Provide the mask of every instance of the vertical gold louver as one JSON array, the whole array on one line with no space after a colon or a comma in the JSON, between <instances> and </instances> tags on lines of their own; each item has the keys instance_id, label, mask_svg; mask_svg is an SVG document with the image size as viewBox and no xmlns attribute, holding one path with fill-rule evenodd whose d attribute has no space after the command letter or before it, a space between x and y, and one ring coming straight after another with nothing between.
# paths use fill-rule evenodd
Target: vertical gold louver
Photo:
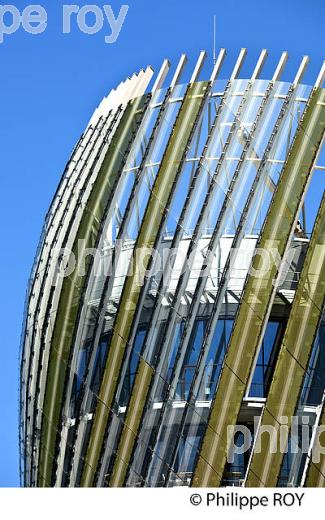
<instances>
[{"instance_id":1,"label":"vertical gold louver","mask_svg":"<svg viewBox=\"0 0 325 520\"><path fill-rule=\"evenodd\" d=\"M90 437L81 483L83 487L92 486L101 451L110 410L116 389L126 347L141 289L141 280L149 264L149 255L143 258L135 254L132 263L133 274L127 277L123 290L105 368ZM150 250L154 247L164 216L166 207L173 190L178 171L182 167L182 163L194 125L204 101L208 86L208 82L200 82L190 85L184 99L177 119L158 172L157 176L134 249L136 254L139 250ZM145 404L139 397L143 394L138 392L136 401L133 394L131 398L132 406L136 406L137 419L133 414L133 420L138 424L142 409ZM136 379L134 388L138 389L138 379L143 367L141 363ZM128 436L128 452L126 456L130 456L131 445L135 439L131 442ZM144 398L147 392L147 385L141 386L145 393ZM126 441L126 437L123 433L121 440ZM128 416L126 422L125 428L127 428ZM142 265L137 265L137 260ZM120 450L125 450L120 445ZM130 413L134 414L134 409Z\"/></svg>"},{"instance_id":2,"label":"vertical gold louver","mask_svg":"<svg viewBox=\"0 0 325 520\"><path fill-rule=\"evenodd\" d=\"M285 165L276 191L257 247L265 252L263 256L256 255L253 261L253 268L260 276L249 275L246 283L227 352L203 442L191 486L219 486L221 481L227 456L227 428L236 424L240 408L261 336L274 295L274 282L277 278L278 268L274 263L263 271L263 257L267 254L269 258L273 258L273 253L277 252L278 257L283 258L297 215L316 155L324 134L325 122L325 91L316 88L310 99Z\"/></svg>"},{"instance_id":3,"label":"vertical gold louver","mask_svg":"<svg viewBox=\"0 0 325 520\"><path fill-rule=\"evenodd\" d=\"M72 252L77 262L72 274L64 279L52 338L44 403L41 435L38 486L51 486L52 481L53 459L56 443L56 432L59 427L59 422L62 403L66 372L72 346L74 331L77 320L79 305L86 279L83 273L84 263L88 269L90 261L89 255L85 258L85 251L95 247L105 209L111 197L135 132L140 124L143 113L143 106L148 96L144 96L129 102L111 142L88 201L74 243Z\"/></svg>"},{"instance_id":4,"label":"vertical gold louver","mask_svg":"<svg viewBox=\"0 0 325 520\"><path fill-rule=\"evenodd\" d=\"M301 275L294 299L268 396L262 417L260 427L271 427L276 439L276 449L272 448L272 442L268 433L257 433L257 440L258 452L254 451L249 469L246 486L251 487L276 487L284 454L280 447L280 424L290 424L297 407L300 392L320 319L324 301L325 291L325 197L324 195L317 217ZM284 443L286 430L282 428L281 435L281 444Z\"/></svg>"},{"instance_id":5,"label":"vertical gold louver","mask_svg":"<svg viewBox=\"0 0 325 520\"><path fill-rule=\"evenodd\" d=\"M311 461L309 462L309 466L305 483L306 487L325 487L325 457L323 449L318 450L314 443L311 455ZM324 438L325 440L325 400L324 402L319 424L320 428L317 433L315 440L319 443L319 446L322 447L325 445ZM317 456L314 459L314 454Z\"/></svg>"}]
</instances>

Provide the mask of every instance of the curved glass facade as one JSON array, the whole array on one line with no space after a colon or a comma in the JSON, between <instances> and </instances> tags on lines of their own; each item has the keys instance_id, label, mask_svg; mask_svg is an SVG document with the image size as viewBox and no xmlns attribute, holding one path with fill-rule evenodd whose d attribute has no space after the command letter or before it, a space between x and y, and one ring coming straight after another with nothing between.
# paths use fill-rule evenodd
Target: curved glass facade
<instances>
[{"instance_id":1,"label":"curved glass facade","mask_svg":"<svg viewBox=\"0 0 325 520\"><path fill-rule=\"evenodd\" d=\"M133 486L304 485L317 480L325 461L314 462L312 452L316 428L322 423L325 382L323 318L324 292L324 199L320 205L311 236L305 217L307 199L321 163L325 123L325 89L258 78L200 81L172 85L145 93L153 72L148 68L119 86L98 108L72 154L46 219L29 284L22 342L20 424L22 483L27 486ZM267 443L262 441L262 454L256 450L264 424L278 428L283 412L289 419L298 416L298 431L307 415L310 420L307 448L303 451L297 440L287 435L285 452L273 456ZM244 452L238 448L249 434L252 442ZM287 448L299 444L298 455Z\"/></svg>"}]
</instances>

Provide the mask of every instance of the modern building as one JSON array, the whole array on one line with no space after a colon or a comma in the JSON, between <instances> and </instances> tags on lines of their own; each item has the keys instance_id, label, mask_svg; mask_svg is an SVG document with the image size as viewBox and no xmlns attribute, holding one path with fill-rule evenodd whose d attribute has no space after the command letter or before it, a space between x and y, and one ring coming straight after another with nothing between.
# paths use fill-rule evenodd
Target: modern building
<instances>
[{"instance_id":1,"label":"modern building","mask_svg":"<svg viewBox=\"0 0 325 520\"><path fill-rule=\"evenodd\" d=\"M181 83L187 57L183 55L174 71L166 59L156 77L150 67L124 81L99 105L71 155L46 218L29 284L22 338L20 404L21 475L24 486L90 487L95 486L325 486L325 440L318 434L325 425L325 321L323 312L325 289L325 153L322 149L325 131L325 63L312 87L301 83L309 58L304 57L291 84L280 80L288 55L284 51L270 80L259 79L268 52L263 50L249 79L239 78L247 50L242 49L228 81L220 78L226 53L223 48L216 58L210 79L200 80L206 55L202 51L188 83Z\"/></svg>"}]
</instances>

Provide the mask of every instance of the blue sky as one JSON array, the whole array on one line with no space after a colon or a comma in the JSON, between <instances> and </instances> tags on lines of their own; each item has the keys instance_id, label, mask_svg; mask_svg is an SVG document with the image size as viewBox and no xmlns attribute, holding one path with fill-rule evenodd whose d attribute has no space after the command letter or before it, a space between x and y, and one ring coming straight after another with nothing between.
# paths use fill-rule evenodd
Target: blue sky
<instances>
[{"instance_id":1,"label":"blue sky","mask_svg":"<svg viewBox=\"0 0 325 520\"><path fill-rule=\"evenodd\" d=\"M1 281L1 331L0 367L1 371L0 486L19 486L17 433L18 429L17 405L18 395L18 355L25 291L43 220L70 152L101 98L118 83L133 72L151 63L156 70L166 56L175 64L183 51L189 54L188 75L201 49L208 50L212 64L212 15L217 14L217 47L227 47L228 55L222 76L227 76L241 47L247 47L249 51L242 75L249 75L261 49L269 48L269 59L261 77L270 77L282 50L288 50L290 58L283 79L291 81L303 54L309 54L312 59L305 78L306 83L313 82L325 57L324 38L325 0L226 0L222 1L203 0L166 0L159 2L144 0L124 0L130 7L117 43L105 44L104 37L109 33L108 24L96 35L83 35L74 24L70 35L62 35L62 4L111 4L116 14L122 2L104 0L40 1L48 13L48 28L39 36L26 34L22 29L4 39L4 43L0 44L1 90L0 112L1 144L0 163L2 196L0 208L2 228ZM30 3L20 0L12 2L22 11Z\"/></svg>"}]
</instances>

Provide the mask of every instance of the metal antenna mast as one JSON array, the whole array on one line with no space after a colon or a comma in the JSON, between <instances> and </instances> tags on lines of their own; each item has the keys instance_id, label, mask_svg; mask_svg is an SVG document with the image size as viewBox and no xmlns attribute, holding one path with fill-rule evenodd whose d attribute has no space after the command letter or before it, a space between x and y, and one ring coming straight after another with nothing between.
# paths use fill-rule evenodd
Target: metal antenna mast
<instances>
[{"instance_id":1,"label":"metal antenna mast","mask_svg":"<svg viewBox=\"0 0 325 520\"><path fill-rule=\"evenodd\" d=\"M214 66L216 63L216 15L214 15L213 20L213 60Z\"/></svg>"}]
</instances>

